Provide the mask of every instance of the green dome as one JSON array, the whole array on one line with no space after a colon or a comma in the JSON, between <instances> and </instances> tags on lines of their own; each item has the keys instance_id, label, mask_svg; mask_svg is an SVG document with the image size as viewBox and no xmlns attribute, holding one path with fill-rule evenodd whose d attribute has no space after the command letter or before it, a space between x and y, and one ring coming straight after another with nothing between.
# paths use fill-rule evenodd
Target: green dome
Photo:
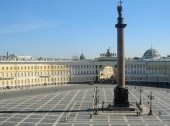
<instances>
[{"instance_id":1,"label":"green dome","mask_svg":"<svg viewBox=\"0 0 170 126\"><path fill-rule=\"evenodd\" d=\"M161 57L158 51L154 49L150 49L146 51L143 56L143 59L157 59L161 58Z\"/></svg>"}]
</instances>

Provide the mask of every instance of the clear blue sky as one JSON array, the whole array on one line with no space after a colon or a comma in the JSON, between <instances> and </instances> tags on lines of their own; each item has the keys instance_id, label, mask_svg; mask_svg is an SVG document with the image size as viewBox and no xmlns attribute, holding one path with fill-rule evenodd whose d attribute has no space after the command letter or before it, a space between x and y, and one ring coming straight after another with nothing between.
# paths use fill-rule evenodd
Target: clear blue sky
<instances>
[{"instance_id":1,"label":"clear blue sky","mask_svg":"<svg viewBox=\"0 0 170 126\"><path fill-rule=\"evenodd\" d=\"M113 52L116 52L117 43L116 36L116 28L114 27L117 21L117 4L118 0L0 0L0 55L6 54L7 50L10 53L14 53L18 55L30 55L34 57L38 57L40 56L45 57L70 58L74 55L84 54L86 58L91 58L98 57L100 53L104 52L110 47ZM127 24L125 31L125 43L126 57L142 56L144 52L152 46L159 51L162 56L165 56L170 53L170 0L123 0L123 15Z\"/></svg>"}]
</instances>

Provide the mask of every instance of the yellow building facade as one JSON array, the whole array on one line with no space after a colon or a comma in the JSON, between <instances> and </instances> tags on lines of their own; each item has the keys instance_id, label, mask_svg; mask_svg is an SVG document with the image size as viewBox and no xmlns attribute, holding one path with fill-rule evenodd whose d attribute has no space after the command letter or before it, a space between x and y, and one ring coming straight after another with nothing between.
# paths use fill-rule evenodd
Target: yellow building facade
<instances>
[{"instance_id":1,"label":"yellow building facade","mask_svg":"<svg viewBox=\"0 0 170 126\"><path fill-rule=\"evenodd\" d=\"M1 62L0 65L0 89L9 88L28 87L33 86L50 85L65 84L69 82L70 70L68 66L60 64L47 62Z\"/></svg>"}]
</instances>

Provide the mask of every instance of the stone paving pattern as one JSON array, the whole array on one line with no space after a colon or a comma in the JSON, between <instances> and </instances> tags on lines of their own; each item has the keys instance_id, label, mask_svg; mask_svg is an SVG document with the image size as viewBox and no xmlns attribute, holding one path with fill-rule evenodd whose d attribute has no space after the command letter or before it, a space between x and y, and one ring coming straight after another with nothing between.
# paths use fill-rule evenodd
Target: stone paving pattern
<instances>
[{"instance_id":1,"label":"stone paving pattern","mask_svg":"<svg viewBox=\"0 0 170 126\"><path fill-rule=\"evenodd\" d=\"M43 126L170 126L170 93L166 93L167 89L151 88L143 87L145 88L142 94L142 100L148 107L147 101L148 103L148 94L152 91L154 96L153 105L153 116L145 115L138 116L136 115L124 115L120 113L102 114L97 115L93 115L90 120L90 113L92 113L88 110L92 108L94 88L87 88L91 86L89 85L83 89L82 88L74 90L70 87L76 85L70 85L72 86L67 86L67 90L62 92L58 91L54 93L50 92L42 95L18 96L16 98L0 99L0 126ZM103 101L112 102L114 96L113 92L114 86L112 85L99 85L99 95L100 103ZM139 92L133 86L129 86L129 101L134 105L139 99ZM161 111L161 115L159 115L159 111ZM66 122L66 117L69 119Z\"/></svg>"}]
</instances>

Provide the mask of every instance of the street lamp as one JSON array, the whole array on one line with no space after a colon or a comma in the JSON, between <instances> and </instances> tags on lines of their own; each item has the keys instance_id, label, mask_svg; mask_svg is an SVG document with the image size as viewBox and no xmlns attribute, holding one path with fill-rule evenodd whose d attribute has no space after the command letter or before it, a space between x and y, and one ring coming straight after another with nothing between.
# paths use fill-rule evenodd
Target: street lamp
<instances>
[{"instance_id":1,"label":"street lamp","mask_svg":"<svg viewBox=\"0 0 170 126\"><path fill-rule=\"evenodd\" d=\"M97 114L98 113L98 109L99 99L99 94L98 96L99 89L97 89L97 86L94 90L94 96L93 94L94 102L94 114Z\"/></svg>"},{"instance_id":2,"label":"street lamp","mask_svg":"<svg viewBox=\"0 0 170 126\"><path fill-rule=\"evenodd\" d=\"M139 102L140 106L142 104L141 99L141 94L143 91L144 90L140 87L141 88L137 90L140 92L140 104Z\"/></svg>"},{"instance_id":3,"label":"street lamp","mask_svg":"<svg viewBox=\"0 0 170 126\"><path fill-rule=\"evenodd\" d=\"M154 98L153 94L152 93L151 91L149 96L148 94L148 98L150 101L150 108L149 115L152 115L152 101Z\"/></svg>"}]
</instances>

